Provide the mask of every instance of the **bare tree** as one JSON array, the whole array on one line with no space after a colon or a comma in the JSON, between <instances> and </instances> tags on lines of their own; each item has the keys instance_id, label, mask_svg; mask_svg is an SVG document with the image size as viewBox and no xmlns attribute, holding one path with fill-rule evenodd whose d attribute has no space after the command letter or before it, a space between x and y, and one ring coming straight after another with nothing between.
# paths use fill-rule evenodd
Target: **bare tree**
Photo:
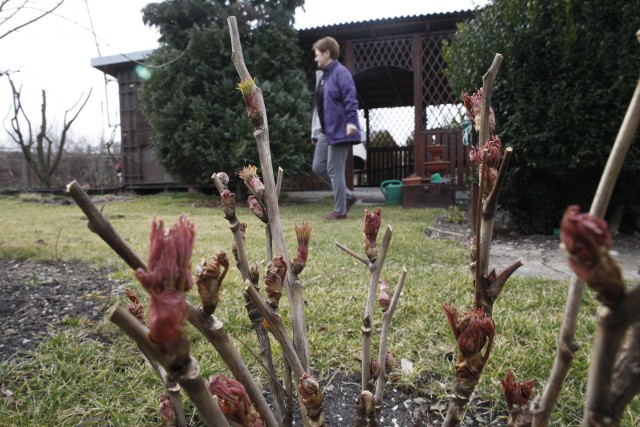
<instances>
[{"instance_id":1,"label":"bare tree","mask_svg":"<svg viewBox=\"0 0 640 427\"><path fill-rule=\"evenodd\" d=\"M46 3L42 4L28 0L0 0L0 40L17 31L51 14L63 4L65 0L60 0L53 3Z\"/></svg>"},{"instance_id":2,"label":"bare tree","mask_svg":"<svg viewBox=\"0 0 640 427\"><path fill-rule=\"evenodd\" d=\"M69 109L65 111L62 130L59 137L54 137L52 129L48 126L46 112L46 91L42 90L41 119L41 125L36 133L23 107L21 99L21 87L17 88L9 74L6 75L11 86L13 97L13 105L11 121L11 130L5 128L9 135L20 148L29 166L37 175L43 187L50 188L52 176L59 164L63 153L69 130L71 126L85 106L93 90L90 90L85 98L83 93L74 105Z\"/></svg>"}]
</instances>

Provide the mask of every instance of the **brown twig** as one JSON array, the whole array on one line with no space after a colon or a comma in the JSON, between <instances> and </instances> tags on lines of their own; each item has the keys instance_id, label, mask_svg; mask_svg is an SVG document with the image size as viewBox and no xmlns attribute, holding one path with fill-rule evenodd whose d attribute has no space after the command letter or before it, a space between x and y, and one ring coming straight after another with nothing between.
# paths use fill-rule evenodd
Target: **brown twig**
<instances>
[{"instance_id":1,"label":"brown twig","mask_svg":"<svg viewBox=\"0 0 640 427\"><path fill-rule=\"evenodd\" d=\"M142 267L146 268L145 262L140 258L118 234L107 220L102 215L78 183L75 180L67 185L67 191L74 200L80 209L84 212L88 219L88 226L90 230L99 236L134 270Z\"/></svg>"},{"instance_id":2,"label":"brown twig","mask_svg":"<svg viewBox=\"0 0 640 427\"><path fill-rule=\"evenodd\" d=\"M274 365L271 347L267 331L262 324L263 319L249 299L246 305L247 311L260 346L263 365L267 371L269 388L274 399L274 406L278 421L277 425L282 425L282 421L285 417L284 410L284 397L276 376L276 370ZM250 272L248 258L245 247L243 234L240 223L235 214L235 197L227 201L227 209L232 215L225 214L234 239L236 260L237 267L241 274L243 281L247 281L253 282ZM219 179L215 172L211 178L217 188L222 193L226 189ZM241 380L247 389L249 388ZM256 408L261 412L261 408Z\"/></svg>"},{"instance_id":3,"label":"brown twig","mask_svg":"<svg viewBox=\"0 0 640 427\"><path fill-rule=\"evenodd\" d=\"M487 318L491 319L494 302L502 290L506 281L522 263L519 259L499 275L495 275L495 270L489 273L489 267L493 230L497 206L497 200L507 169L512 149L507 148L498 175L493 183L484 181L489 179L488 149L485 147L491 135L491 99L494 83L503 58L501 54L497 53L488 71L484 74L480 112L479 147L482 151L482 158L478 167L480 185L477 205L474 206L476 250L471 267L474 275L474 304ZM484 366L490 354L493 342L493 335L489 338L485 354L479 360L472 360L460 352L449 401L444 426L455 426L460 425L465 408L480 378ZM474 369L465 375L458 369L464 365L467 370L471 365ZM485 184L493 185L488 195L484 198Z\"/></svg>"},{"instance_id":4,"label":"brown twig","mask_svg":"<svg viewBox=\"0 0 640 427\"><path fill-rule=\"evenodd\" d=\"M269 220L269 225L277 255L283 256L287 266L291 265L281 222L272 164L269 142L267 116L261 89L254 85L256 103L260 111L261 118L258 125L254 125L254 136L256 140L266 192L265 196ZM306 323L304 315L304 299L302 295L302 286L295 286L290 267L288 268L286 288L291 307L290 313L292 321L296 350L303 366L308 370L309 364L309 353L306 335ZM244 61L236 19L232 16L227 19L229 27L232 49L231 59L242 81L252 80Z\"/></svg>"},{"instance_id":5,"label":"brown twig","mask_svg":"<svg viewBox=\"0 0 640 427\"><path fill-rule=\"evenodd\" d=\"M479 142L478 146L482 148L489 138L491 132L490 125L491 99L495 80L503 59L502 54L496 53L490 67L483 76L483 81L480 117ZM476 217L477 254L476 265L476 278L480 274L487 274L488 270L488 252L486 255L481 249L483 238L482 234L485 233L482 229L484 225L481 221L480 211L483 211L483 170L486 166L486 153L484 153L482 162L479 167L480 181L478 204L475 211ZM488 244L490 246L490 237Z\"/></svg>"},{"instance_id":6,"label":"brown twig","mask_svg":"<svg viewBox=\"0 0 640 427\"><path fill-rule=\"evenodd\" d=\"M294 404L293 397L294 395L293 390L292 371L290 366L286 358L283 358L283 375L285 392L284 399L284 406L283 427L287 427L292 426L293 422L293 412Z\"/></svg>"},{"instance_id":7,"label":"brown twig","mask_svg":"<svg viewBox=\"0 0 640 427\"><path fill-rule=\"evenodd\" d=\"M199 366L193 358L189 357L184 365L179 367L171 366L174 358L162 351L160 347L151 342L148 337L149 331L143 324L123 307L116 304L109 312L108 319L118 326L135 341L138 346L144 349L145 354L149 355L164 367L171 376L175 377L197 408L205 423L209 426L229 426L227 421L215 398L212 396L200 374Z\"/></svg>"},{"instance_id":8,"label":"brown twig","mask_svg":"<svg viewBox=\"0 0 640 427\"><path fill-rule=\"evenodd\" d=\"M481 126L479 132L479 146L481 147L488 141L490 134L490 106L494 83L503 59L502 55L496 52L492 64L483 77L483 89L481 109Z\"/></svg>"},{"instance_id":9,"label":"brown twig","mask_svg":"<svg viewBox=\"0 0 640 427\"><path fill-rule=\"evenodd\" d=\"M281 167L279 167L277 172L276 183L276 195L279 199L281 191L284 171Z\"/></svg>"},{"instance_id":10,"label":"brown twig","mask_svg":"<svg viewBox=\"0 0 640 427\"><path fill-rule=\"evenodd\" d=\"M151 355L146 353L144 348L138 345L138 348L145 357L164 385L167 391L175 419L175 427L187 427L187 423L179 385L175 379L168 374L164 367L159 364Z\"/></svg>"},{"instance_id":11,"label":"brown twig","mask_svg":"<svg viewBox=\"0 0 640 427\"><path fill-rule=\"evenodd\" d=\"M380 335L379 354L378 360L380 367L380 373L376 383L375 398L378 405L382 406L384 395L384 388L386 384L386 375L387 377L386 367L387 347L391 324L392 318L397 306L399 299L401 295L407 272L407 268L403 267L389 307L384 313L383 316L382 326Z\"/></svg>"},{"instance_id":12,"label":"brown twig","mask_svg":"<svg viewBox=\"0 0 640 427\"><path fill-rule=\"evenodd\" d=\"M574 340L579 310L584 290L584 285L577 277L573 276L569 290L559 337L556 354L550 375L542 394L537 397L532 404L533 422L533 427L546 427L549 423L551 412L556 403L573 358L578 347ZM590 213L598 217L603 218L609 203L616 182L640 121L640 80L636 87L632 98L608 159L591 206ZM638 32L635 36L640 37Z\"/></svg>"},{"instance_id":13,"label":"brown twig","mask_svg":"<svg viewBox=\"0 0 640 427\"><path fill-rule=\"evenodd\" d=\"M506 147L503 158L501 162L495 184L490 193L487 197L485 202L485 206L483 210L483 218L489 217L493 219L497 211L497 206L498 196L504 182L513 151L513 147Z\"/></svg>"},{"instance_id":14,"label":"brown twig","mask_svg":"<svg viewBox=\"0 0 640 427\"><path fill-rule=\"evenodd\" d=\"M359 254L342 244L338 242L336 242L336 246L345 252L358 260L364 264L371 270L375 267L374 263L370 262L369 259L364 256L359 255Z\"/></svg>"},{"instance_id":15,"label":"brown twig","mask_svg":"<svg viewBox=\"0 0 640 427\"><path fill-rule=\"evenodd\" d=\"M473 206L472 210L472 214L475 219L475 227L474 234L476 237L476 244L479 248L479 244L481 233L482 218L483 204L483 194L484 182L483 163L485 163L487 155L487 150L483 150L483 160L478 166L479 181L478 186L478 192L477 203ZM474 271L478 271L479 265L479 250L477 250L475 255L474 262Z\"/></svg>"},{"instance_id":16,"label":"brown twig","mask_svg":"<svg viewBox=\"0 0 640 427\"><path fill-rule=\"evenodd\" d=\"M362 379L361 383L362 391L367 390L370 379L371 343L371 337L372 321L376 298L376 291L386 256L390 243L392 235L392 226L388 224L380 249L378 257L373 266L370 279L368 297L362 324L361 329L363 341L362 348Z\"/></svg>"},{"instance_id":17,"label":"brown twig","mask_svg":"<svg viewBox=\"0 0 640 427\"><path fill-rule=\"evenodd\" d=\"M615 421L619 422L623 415L624 409L640 390L640 361L638 357L640 353L640 319L637 319L628 329L617 359L611 386L611 412Z\"/></svg>"},{"instance_id":18,"label":"brown twig","mask_svg":"<svg viewBox=\"0 0 640 427\"><path fill-rule=\"evenodd\" d=\"M276 339L280 344L284 355L290 365L293 372L299 380L305 372L305 370L296 352L279 315L264 301L258 292L249 281L245 281L245 291L249 296L256 307L265 319L269 326L270 330Z\"/></svg>"},{"instance_id":19,"label":"brown twig","mask_svg":"<svg viewBox=\"0 0 640 427\"><path fill-rule=\"evenodd\" d=\"M221 357L236 379L243 384L247 393L267 426L276 427L280 425L271 411L267 402L264 397L260 388L257 384L245 363L235 347L230 340L226 332L222 323L214 316L204 316L201 310L188 303L189 322L198 329L213 346Z\"/></svg>"},{"instance_id":20,"label":"brown twig","mask_svg":"<svg viewBox=\"0 0 640 427\"><path fill-rule=\"evenodd\" d=\"M428 229L434 231L438 233L443 233L452 235L460 237L463 237L464 235L465 234L450 231L444 230L429 226Z\"/></svg>"},{"instance_id":21,"label":"brown twig","mask_svg":"<svg viewBox=\"0 0 640 427\"><path fill-rule=\"evenodd\" d=\"M247 281L245 284L245 291L249 296L268 324L271 331L278 342L287 361L299 384L309 376L298 356L278 313L265 302L255 288ZM300 407L304 423L312 427L320 427L324 426L324 417L322 409L322 403L323 395L321 390L316 390L314 394L315 398L311 399L311 403L305 403L304 396L300 395ZM317 407L318 398L321 403ZM314 405L310 409L308 405Z\"/></svg>"},{"instance_id":22,"label":"brown twig","mask_svg":"<svg viewBox=\"0 0 640 427\"><path fill-rule=\"evenodd\" d=\"M612 308L601 305L599 309L599 322L594 341L591 357L584 412L583 426L593 427L611 425L618 425L624 408L616 405L617 413L615 418L613 411L613 396L611 392L612 378L615 371L618 352L628 329L634 322L638 321L638 314L640 310L640 285L627 292L619 304ZM628 372L619 371L617 375L634 375L634 371ZM626 392L618 387L617 397L621 397ZM629 355L637 359L638 353ZM639 385L632 385L637 391Z\"/></svg>"}]
</instances>

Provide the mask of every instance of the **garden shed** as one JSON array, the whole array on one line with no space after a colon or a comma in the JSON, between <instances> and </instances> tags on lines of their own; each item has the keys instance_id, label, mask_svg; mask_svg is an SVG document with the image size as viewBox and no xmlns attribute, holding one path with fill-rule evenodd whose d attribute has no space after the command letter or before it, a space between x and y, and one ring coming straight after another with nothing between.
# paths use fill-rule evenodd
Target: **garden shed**
<instances>
[{"instance_id":1,"label":"garden shed","mask_svg":"<svg viewBox=\"0 0 640 427\"><path fill-rule=\"evenodd\" d=\"M303 64L310 88L314 88L315 78L312 45L319 38L330 35L341 43L341 62L353 73L361 109L360 115L365 137L366 162L348 168L348 182L356 185L377 186L385 180L410 178L420 183L428 182L434 172L447 177L454 186L461 187L466 166L459 123L462 116L462 107L452 92L443 73L445 64L441 54L441 44L455 33L457 24L473 17L473 11L454 12L384 19L311 28L299 30L299 41L304 57ZM173 186L173 181L160 167L149 143L151 128L140 111L137 94L141 83L135 69L151 51L92 59L92 66L118 79L121 116L123 186L133 189ZM431 146L440 146L439 153L432 154ZM310 176L309 187L314 187Z\"/></svg>"}]
</instances>

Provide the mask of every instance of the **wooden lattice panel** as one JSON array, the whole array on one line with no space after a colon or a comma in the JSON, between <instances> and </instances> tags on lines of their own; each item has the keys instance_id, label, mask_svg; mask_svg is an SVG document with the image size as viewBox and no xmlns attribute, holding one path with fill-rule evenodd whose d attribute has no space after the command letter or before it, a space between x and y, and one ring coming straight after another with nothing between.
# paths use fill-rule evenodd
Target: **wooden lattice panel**
<instances>
[{"instance_id":1,"label":"wooden lattice panel","mask_svg":"<svg viewBox=\"0 0 640 427\"><path fill-rule=\"evenodd\" d=\"M451 122L458 114L457 102L450 89L448 81L443 72L446 65L441 53L441 49L442 43L446 38L441 35L433 35L422 38L421 48L422 76L423 111L425 112L425 116L423 120L423 129L427 128L435 128L448 126ZM428 109L427 106L434 106Z\"/></svg>"},{"instance_id":2,"label":"wooden lattice panel","mask_svg":"<svg viewBox=\"0 0 640 427\"><path fill-rule=\"evenodd\" d=\"M376 40L368 40L353 43L354 63L354 72L356 73L373 68L387 66L396 67L411 71L413 70L412 59L412 47L410 38L392 38L394 39Z\"/></svg>"}]
</instances>

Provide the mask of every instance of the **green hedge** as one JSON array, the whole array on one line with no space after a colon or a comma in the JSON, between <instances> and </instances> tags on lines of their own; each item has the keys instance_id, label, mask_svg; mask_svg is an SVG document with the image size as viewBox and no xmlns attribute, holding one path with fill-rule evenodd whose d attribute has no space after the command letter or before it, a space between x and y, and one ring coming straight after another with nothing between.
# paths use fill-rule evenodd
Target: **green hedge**
<instances>
[{"instance_id":1,"label":"green hedge","mask_svg":"<svg viewBox=\"0 0 640 427\"><path fill-rule=\"evenodd\" d=\"M448 65L446 72L455 93L473 92L482 85L482 78L497 52L505 56L495 84L492 104L496 111L497 131L505 145L515 148L505 187L500 198L501 209L508 212L513 224L519 231L527 233L549 233L558 226L562 213L568 204L578 204L588 209L637 82L640 63L640 47L634 34L640 29L640 1L619 0L593 1L496 0L477 12L475 19L461 25L452 42L444 46L444 55ZM636 221L640 213L640 193L637 188L640 181L640 147L635 139L613 197L610 210L623 207L627 217Z\"/></svg>"}]
</instances>

